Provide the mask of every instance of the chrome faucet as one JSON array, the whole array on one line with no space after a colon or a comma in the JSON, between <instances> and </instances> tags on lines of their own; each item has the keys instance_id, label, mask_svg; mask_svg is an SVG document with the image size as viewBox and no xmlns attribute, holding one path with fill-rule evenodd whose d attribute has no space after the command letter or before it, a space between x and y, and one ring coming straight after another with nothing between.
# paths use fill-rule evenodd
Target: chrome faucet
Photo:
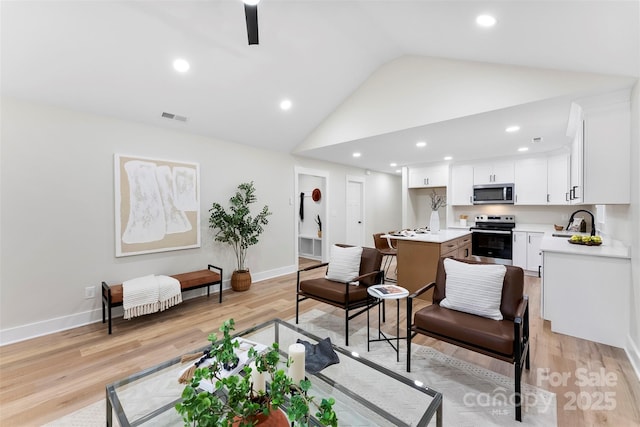
<instances>
[{"instance_id":1,"label":"chrome faucet","mask_svg":"<svg viewBox=\"0 0 640 427\"><path fill-rule=\"evenodd\" d=\"M593 214L590 211L581 209L576 211L571 214L568 225L567 226L567 230L568 230L574 219L575 214L582 212L588 213L591 219L591 227L592 225L591 232L591 236L594 236L596 231L595 223L595 219Z\"/></svg>"}]
</instances>

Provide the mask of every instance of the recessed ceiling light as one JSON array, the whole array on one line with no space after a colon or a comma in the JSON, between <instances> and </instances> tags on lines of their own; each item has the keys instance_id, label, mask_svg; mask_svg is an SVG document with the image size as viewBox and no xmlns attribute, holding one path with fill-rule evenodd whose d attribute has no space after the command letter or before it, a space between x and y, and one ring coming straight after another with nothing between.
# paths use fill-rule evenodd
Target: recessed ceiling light
<instances>
[{"instance_id":1,"label":"recessed ceiling light","mask_svg":"<svg viewBox=\"0 0 640 427\"><path fill-rule=\"evenodd\" d=\"M484 27L493 27L496 23L497 22L495 17L494 17L490 15L485 14L477 16L476 21L477 25Z\"/></svg>"},{"instance_id":2,"label":"recessed ceiling light","mask_svg":"<svg viewBox=\"0 0 640 427\"><path fill-rule=\"evenodd\" d=\"M416 143L416 147L422 148L426 146L428 144L424 141L420 141Z\"/></svg>"},{"instance_id":3,"label":"recessed ceiling light","mask_svg":"<svg viewBox=\"0 0 640 427\"><path fill-rule=\"evenodd\" d=\"M285 111L289 110L292 106L292 101L288 99L285 99L280 102L280 108Z\"/></svg>"},{"instance_id":4,"label":"recessed ceiling light","mask_svg":"<svg viewBox=\"0 0 640 427\"><path fill-rule=\"evenodd\" d=\"M355 158L357 158L361 157L361 153L359 152L355 152L351 155Z\"/></svg>"},{"instance_id":5,"label":"recessed ceiling light","mask_svg":"<svg viewBox=\"0 0 640 427\"><path fill-rule=\"evenodd\" d=\"M505 129L505 131L511 133L516 132L520 130L520 127L516 125L512 126L510 126Z\"/></svg>"},{"instance_id":6,"label":"recessed ceiling light","mask_svg":"<svg viewBox=\"0 0 640 427\"><path fill-rule=\"evenodd\" d=\"M398 169L394 172L399 173L403 172L402 171L401 169Z\"/></svg>"},{"instance_id":7,"label":"recessed ceiling light","mask_svg":"<svg viewBox=\"0 0 640 427\"><path fill-rule=\"evenodd\" d=\"M257 5L260 1L261 0L243 0L244 3L251 6Z\"/></svg>"},{"instance_id":8,"label":"recessed ceiling light","mask_svg":"<svg viewBox=\"0 0 640 427\"><path fill-rule=\"evenodd\" d=\"M444 160L449 161L447 160L452 160L452 156L446 156L445 155Z\"/></svg>"},{"instance_id":9,"label":"recessed ceiling light","mask_svg":"<svg viewBox=\"0 0 640 427\"><path fill-rule=\"evenodd\" d=\"M393 162L394 163L390 163L390 167L396 167L397 165L397 163Z\"/></svg>"},{"instance_id":10,"label":"recessed ceiling light","mask_svg":"<svg viewBox=\"0 0 640 427\"><path fill-rule=\"evenodd\" d=\"M522 147L517 150L520 152L525 152L529 150L529 148L527 147Z\"/></svg>"},{"instance_id":11,"label":"recessed ceiling light","mask_svg":"<svg viewBox=\"0 0 640 427\"><path fill-rule=\"evenodd\" d=\"M179 72L183 73L187 72L190 68L190 64L185 60L181 58L177 58L179 59L174 60L173 65L174 69Z\"/></svg>"}]
</instances>

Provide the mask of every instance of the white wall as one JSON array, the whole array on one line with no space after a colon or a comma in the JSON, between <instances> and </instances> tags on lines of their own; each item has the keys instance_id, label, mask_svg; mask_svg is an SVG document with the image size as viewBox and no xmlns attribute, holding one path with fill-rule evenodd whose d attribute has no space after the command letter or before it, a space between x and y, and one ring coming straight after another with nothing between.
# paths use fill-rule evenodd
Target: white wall
<instances>
[{"instance_id":1,"label":"white wall","mask_svg":"<svg viewBox=\"0 0 640 427\"><path fill-rule=\"evenodd\" d=\"M247 262L254 278L260 279L293 271L297 268L294 235L297 213L290 199L294 198L294 169L297 164L307 163L288 154L258 149L177 131L172 131L95 115L2 98L0 197L2 211L0 222L0 343L6 343L95 321L100 318L100 298L84 299L84 288L98 285L103 280L113 284L148 273L171 274L204 268L210 263L222 266L228 279L234 266L233 252L226 246L212 242L212 235L208 228L208 210L214 200L225 205L239 183L255 180L258 200L256 209L267 203L273 213L259 244L249 249ZM116 153L200 163L202 248L118 258L114 257L114 190L113 157ZM332 210L336 225L335 242L344 237L344 190L346 175L363 174L361 170L316 161L316 169L327 169L331 176L329 191L336 195ZM378 191L369 184L367 200L384 200L393 185ZM392 208L381 205L380 209L390 211L369 222L387 221L396 214Z\"/></svg>"},{"instance_id":2,"label":"white wall","mask_svg":"<svg viewBox=\"0 0 640 427\"><path fill-rule=\"evenodd\" d=\"M630 334L627 352L639 378L640 378L640 83L637 83L633 89L631 99L631 156L632 160L631 177L631 203L629 207L629 226L625 228L630 230L631 241L632 273L630 304ZM616 236L622 240L624 236ZM609 213L609 207L607 207L607 216Z\"/></svg>"},{"instance_id":3,"label":"white wall","mask_svg":"<svg viewBox=\"0 0 640 427\"><path fill-rule=\"evenodd\" d=\"M296 208L298 223L298 231L300 235L309 236L317 236L318 226L315 220L318 214L326 231L324 208L326 198L322 196L326 193L325 189L324 178L317 176L303 174L299 176L299 193L304 193L303 209L304 219L300 220L299 212L300 194L296 200ZM321 191L321 199L317 202L312 199L312 191L317 188Z\"/></svg>"},{"instance_id":4,"label":"white wall","mask_svg":"<svg viewBox=\"0 0 640 427\"><path fill-rule=\"evenodd\" d=\"M401 222L401 199L402 195L401 186L401 177L393 175L371 171L367 174L364 170L296 156L296 165L309 169L325 171L330 174L326 190L323 194L323 198L327 204L327 216L323 224L323 239L327 239L327 244L342 243L346 242L346 184L347 176L354 177L362 177L365 182L365 245L373 247L373 234L377 232L399 229Z\"/></svg>"},{"instance_id":5,"label":"white wall","mask_svg":"<svg viewBox=\"0 0 640 427\"><path fill-rule=\"evenodd\" d=\"M601 92L629 86L634 82L632 78L515 66L415 56L403 56L381 66L319 126L297 149L301 151L429 124L466 116L571 94L587 93L597 86Z\"/></svg>"},{"instance_id":6,"label":"white wall","mask_svg":"<svg viewBox=\"0 0 640 427\"><path fill-rule=\"evenodd\" d=\"M439 195L446 196L446 187L438 187L436 188L414 188L408 189L408 201L407 205L408 211L406 228L427 228L430 224L430 219L432 211L431 206L431 197L433 190ZM447 212L447 207L442 207L438 210L441 229L445 229L448 223Z\"/></svg>"}]
</instances>

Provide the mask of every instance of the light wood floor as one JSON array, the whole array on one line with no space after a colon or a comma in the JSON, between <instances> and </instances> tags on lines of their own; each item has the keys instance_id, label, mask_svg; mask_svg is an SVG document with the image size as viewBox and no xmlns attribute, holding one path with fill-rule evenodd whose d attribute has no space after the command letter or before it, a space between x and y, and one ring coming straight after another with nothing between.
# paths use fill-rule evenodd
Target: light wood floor
<instances>
[{"instance_id":1,"label":"light wood floor","mask_svg":"<svg viewBox=\"0 0 640 427\"><path fill-rule=\"evenodd\" d=\"M222 320L233 317L238 331L275 317L289 319L295 315L295 274L253 284L250 290L242 293L224 292L222 305L218 304L216 296L195 298L165 312L128 321L115 319L113 335L107 335L105 324L98 323L6 346L0 348L0 426L22 426L41 425L104 398L106 384L206 344L207 335L218 328ZM539 318L539 279L527 277L526 291L530 297L531 329L531 370L524 374L523 381L557 393L559 426L640 426L640 384L623 350L550 332L549 323ZM444 353L506 375L513 376L512 365L425 337L415 337L414 343L431 346ZM302 312L316 307L328 312L342 313L327 305L305 300L301 305ZM539 370L548 370L552 379L569 374L570 379L551 384ZM608 405L612 398L615 410L593 410L594 404ZM580 384L580 378L592 375L592 384ZM361 316L353 321L364 325L367 316ZM406 324L406 314L401 312L401 328ZM581 402L573 401L573 396L582 398ZM301 265L306 265L310 260L301 260ZM606 376L610 384L603 384Z\"/></svg>"}]
</instances>

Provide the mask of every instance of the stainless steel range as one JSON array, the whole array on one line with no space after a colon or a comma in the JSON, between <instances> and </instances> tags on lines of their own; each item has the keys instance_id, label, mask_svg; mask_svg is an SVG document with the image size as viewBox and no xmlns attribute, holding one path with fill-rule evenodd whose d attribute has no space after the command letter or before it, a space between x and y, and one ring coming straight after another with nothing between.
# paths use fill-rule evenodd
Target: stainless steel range
<instances>
[{"instance_id":1,"label":"stainless steel range","mask_svg":"<svg viewBox=\"0 0 640 427\"><path fill-rule=\"evenodd\" d=\"M472 254L475 259L485 262L490 262L511 265L512 259L512 231L515 226L515 216L509 215L480 215L475 217L475 226L470 228L472 232Z\"/></svg>"}]
</instances>

